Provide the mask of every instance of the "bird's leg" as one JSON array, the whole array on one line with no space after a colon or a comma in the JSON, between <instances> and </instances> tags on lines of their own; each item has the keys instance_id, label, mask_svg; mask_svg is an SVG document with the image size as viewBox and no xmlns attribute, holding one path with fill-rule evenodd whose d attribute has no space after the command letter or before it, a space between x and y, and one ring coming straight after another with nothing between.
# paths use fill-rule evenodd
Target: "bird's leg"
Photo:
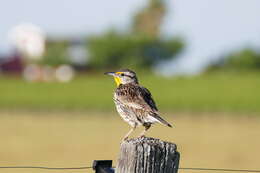
<instances>
[{"instance_id":1,"label":"bird's leg","mask_svg":"<svg viewBox=\"0 0 260 173\"><path fill-rule=\"evenodd\" d=\"M127 140L130 134L135 130L137 125L135 123L134 125L130 130L125 136L123 139L123 141Z\"/></svg>"},{"instance_id":2,"label":"bird's leg","mask_svg":"<svg viewBox=\"0 0 260 173\"><path fill-rule=\"evenodd\" d=\"M144 137L145 135L145 134L151 126L151 124L145 124L145 128L143 132L141 133L139 137Z\"/></svg>"}]
</instances>

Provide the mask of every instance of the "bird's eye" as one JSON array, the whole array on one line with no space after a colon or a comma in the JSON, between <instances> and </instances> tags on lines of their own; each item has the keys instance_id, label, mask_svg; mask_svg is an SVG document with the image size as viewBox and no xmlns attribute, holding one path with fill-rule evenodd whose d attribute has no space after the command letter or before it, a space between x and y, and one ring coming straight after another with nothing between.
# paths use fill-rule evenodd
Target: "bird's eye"
<instances>
[{"instance_id":1,"label":"bird's eye","mask_svg":"<svg viewBox=\"0 0 260 173\"><path fill-rule=\"evenodd\" d=\"M124 73L121 73L121 76L125 76Z\"/></svg>"}]
</instances>

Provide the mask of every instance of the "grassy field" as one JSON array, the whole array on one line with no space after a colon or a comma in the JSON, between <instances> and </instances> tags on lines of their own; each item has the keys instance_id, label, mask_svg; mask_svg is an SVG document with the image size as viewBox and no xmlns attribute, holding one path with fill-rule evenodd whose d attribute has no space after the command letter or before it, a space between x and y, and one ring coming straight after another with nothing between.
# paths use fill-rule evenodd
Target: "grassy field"
<instances>
[{"instance_id":1,"label":"grassy field","mask_svg":"<svg viewBox=\"0 0 260 173\"><path fill-rule=\"evenodd\" d=\"M208 112L212 111L223 112L240 112L244 113L251 112L260 113L260 94L259 90L260 84L260 73L245 73L241 74L233 73L218 73L189 78L162 78L157 76L147 75L140 75L139 79L141 84L150 89L158 105L161 110L174 111ZM112 93L115 87L114 83L110 77L102 75L85 75L78 77L70 83L29 83L20 79L0 77L0 109L15 110L19 109L28 110L43 110L47 109L56 110L105 110L114 110L114 106L112 100Z\"/></svg>"},{"instance_id":2,"label":"grassy field","mask_svg":"<svg viewBox=\"0 0 260 173\"><path fill-rule=\"evenodd\" d=\"M121 139L129 129L128 125L121 120L115 111L112 96L115 85L111 78L103 75L83 75L68 83L29 83L17 78L0 77L0 134L2 138L0 148L0 166L30 165L35 166L71 167L90 166L94 159L113 159L115 165ZM178 145L178 149L181 153L181 167L217 167L241 169L259 169L260 124L260 94L259 90L260 84L260 73L245 73L241 74L231 73L217 73L188 78L165 78L149 75L139 75L140 83L150 89L164 117L176 126L172 129L158 125L152 128L148 134L150 136L174 142ZM26 173L31 172L46 173L46 170L17 170L0 170L6 173ZM84 170L67 171L68 172L93 172ZM142 130L138 129L135 135ZM183 170L179 172L191 172Z\"/></svg>"},{"instance_id":3,"label":"grassy field","mask_svg":"<svg viewBox=\"0 0 260 173\"><path fill-rule=\"evenodd\" d=\"M106 113L90 112L31 112L23 111L17 112L11 111L0 111L0 134L1 138L0 153L0 166L7 166L27 165L34 166L71 167L91 166L93 159L113 159L114 165L116 162L121 139L129 129L128 125L121 120L115 112ZM176 143L181 154L180 167L202 167L246 169L260 169L259 165L260 127L260 118L257 116L228 116L222 113L205 114L172 113L168 112L166 119L176 126L172 129L159 125L153 126L147 135ZM81 172L86 172L90 173L93 171L79 170L68 171L28 170L19 169L11 170L5 169L0 172L11 173L25 173L68 172L72 173ZM135 136L143 129L139 128L133 136ZM181 170L180 173L190 172Z\"/></svg>"}]
</instances>

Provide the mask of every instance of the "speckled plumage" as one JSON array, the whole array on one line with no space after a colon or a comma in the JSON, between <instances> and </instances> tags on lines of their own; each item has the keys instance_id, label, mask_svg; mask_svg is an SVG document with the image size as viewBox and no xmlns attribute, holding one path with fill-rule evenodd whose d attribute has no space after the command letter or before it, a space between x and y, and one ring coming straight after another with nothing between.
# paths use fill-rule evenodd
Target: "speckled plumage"
<instances>
[{"instance_id":1,"label":"speckled plumage","mask_svg":"<svg viewBox=\"0 0 260 173\"><path fill-rule=\"evenodd\" d=\"M121 81L116 89L114 93L114 97L113 98L118 112L122 119L128 123L132 126L132 130L126 135L125 140L129 136L132 131L138 126L144 126L145 130L142 135L150 128L151 124L160 123L165 125L171 127L171 125L159 116L158 110L155 103L149 90L139 85L136 75L133 71L127 69L125 70L121 70L115 73L120 80L118 78L116 81Z\"/></svg>"}]
</instances>

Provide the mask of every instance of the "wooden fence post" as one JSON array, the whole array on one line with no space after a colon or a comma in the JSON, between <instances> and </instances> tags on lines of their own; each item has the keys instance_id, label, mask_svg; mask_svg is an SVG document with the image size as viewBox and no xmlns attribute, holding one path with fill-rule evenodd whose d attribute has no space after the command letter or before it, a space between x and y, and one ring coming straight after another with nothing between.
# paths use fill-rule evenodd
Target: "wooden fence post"
<instances>
[{"instance_id":1,"label":"wooden fence post","mask_svg":"<svg viewBox=\"0 0 260 173\"><path fill-rule=\"evenodd\" d=\"M152 138L142 137L143 138L132 139L125 141L121 144L121 148L119 156L118 163L116 169L116 173L177 173L179 164L180 155L177 151L177 147L175 144L167 142Z\"/></svg>"}]
</instances>

